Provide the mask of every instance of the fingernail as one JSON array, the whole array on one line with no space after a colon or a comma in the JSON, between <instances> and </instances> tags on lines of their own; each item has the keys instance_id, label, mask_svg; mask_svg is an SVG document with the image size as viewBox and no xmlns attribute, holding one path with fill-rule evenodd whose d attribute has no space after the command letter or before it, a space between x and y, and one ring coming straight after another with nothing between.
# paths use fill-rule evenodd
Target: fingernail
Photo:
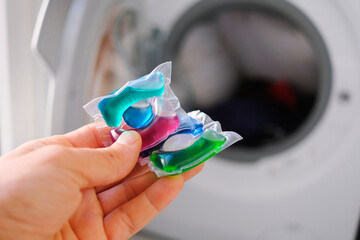
<instances>
[{"instance_id":1,"label":"fingernail","mask_svg":"<svg viewBox=\"0 0 360 240\"><path fill-rule=\"evenodd\" d=\"M129 145L134 144L138 139L138 133L134 131L127 131L123 133L122 133L119 138L118 141L119 143Z\"/></svg>"}]
</instances>

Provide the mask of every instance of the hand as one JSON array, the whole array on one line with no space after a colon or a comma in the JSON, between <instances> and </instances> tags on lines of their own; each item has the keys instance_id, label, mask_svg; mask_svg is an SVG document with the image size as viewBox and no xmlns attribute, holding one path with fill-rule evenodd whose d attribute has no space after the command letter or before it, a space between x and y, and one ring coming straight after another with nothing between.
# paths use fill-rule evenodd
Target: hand
<instances>
[{"instance_id":1,"label":"hand","mask_svg":"<svg viewBox=\"0 0 360 240\"><path fill-rule=\"evenodd\" d=\"M181 190L184 182L201 171L202 165L178 176L158 178L146 167L141 167L136 164L141 145L141 139L136 132L125 132L110 148L103 148L94 125L89 125L68 134L37 140L27 143L10 153L0 158L0 239L97 239L128 239L142 228L173 200Z\"/></svg>"}]
</instances>

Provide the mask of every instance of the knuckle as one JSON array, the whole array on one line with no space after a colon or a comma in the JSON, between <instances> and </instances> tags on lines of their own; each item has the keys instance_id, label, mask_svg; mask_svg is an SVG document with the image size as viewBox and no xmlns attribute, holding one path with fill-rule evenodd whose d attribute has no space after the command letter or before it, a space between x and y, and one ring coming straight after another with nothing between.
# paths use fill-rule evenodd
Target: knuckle
<instances>
[{"instance_id":1,"label":"knuckle","mask_svg":"<svg viewBox=\"0 0 360 240\"><path fill-rule=\"evenodd\" d=\"M159 208L155 202L150 199L152 199L149 195L147 191L144 191L144 195L145 199L148 203L149 206L153 211L155 215L159 214L161 211L160 206Z\"/></svg>"},{"instance_id":2,"label":"knuckle","mask_svg":"<svg viewBox=\"0 0 360 240\"><path fill-rule=\"evenodd\" d=\"M44 147L42 151L46 153L46 157L45 159L51 162L55 161L60 159L66 154L67 150L66 148L61 146L55 145L50 145L52 146L48 146Z\"/></svg>"},{"instance_id":3,"label":"knuckle","mask_svg":"<svg viewBox=\"0 0 360 240\"><path fill-rule=\"evenodd\" d=\"M112 173L114 179L118 179L116 178L121 175L122 171L121 165L122 165L123 154L121 152L112 150L110 149L105 149L105 150L103 153L104 158L107 163L107 166L111 169L113 174Z\"/></svg>"},{"instance_id":4,"label":"knuckle","mask_svg":"<svg viewBox=\"0 0 360 240\"><path fill-rule=\"evenodd\" d=\"M123 149L105 148L104 151L105 158L111 163L115 164L116 163L123 159L124 157Z\"/></svg>"},{"instance_id":5,"label":"knuckle","mask_svg":"<svg viewBox=\"0 0 360 240\"><path fill-rule=\"evenodd\" d=\"M134 220L128 212L121 207L119 208L118 208L120 216L121 216L121 221L124 225L125 228L128 233L128 236L133 236L137 231L137 229L136 224Z\"/></svg>"}]
</instances>

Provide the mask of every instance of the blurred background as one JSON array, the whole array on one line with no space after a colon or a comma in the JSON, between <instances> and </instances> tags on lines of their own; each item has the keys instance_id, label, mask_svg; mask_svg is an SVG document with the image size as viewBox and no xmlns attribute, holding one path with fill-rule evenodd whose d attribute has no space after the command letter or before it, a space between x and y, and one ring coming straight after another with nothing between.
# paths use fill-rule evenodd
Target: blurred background
<instances>
[{"instance_id":1,"label":"blurred background","mask_svg":"<svg viewBox=\"0 0 360 240\"><path fill-rule=\"evenodd\" d=\"M91 0L1 0L0 5L0 147L2 155L29 139L68 132L90 121L81 107L92 98L107 94L130 80L135 79L149 72L160 63L169 60L173 62L172 88L186 111L200 109L222 123L223 129L236 131L245 139L206 163L204 171L186 186L177 200L173 203L133 239L327 239L356 239L360 209L360 125L360 2L356 0L110 0L103 1Z\"/></svg>"}]
</instances>

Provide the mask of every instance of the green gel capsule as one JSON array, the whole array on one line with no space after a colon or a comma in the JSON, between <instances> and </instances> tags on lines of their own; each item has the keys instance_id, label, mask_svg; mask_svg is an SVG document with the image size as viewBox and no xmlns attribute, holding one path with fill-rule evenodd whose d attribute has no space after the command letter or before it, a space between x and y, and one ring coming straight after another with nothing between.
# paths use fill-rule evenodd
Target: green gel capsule
<instances>
[{"instance_id":1,"label":"green gel capsule","mask_svg":"<svg viewBox=\"0 0 360 240\"><path fill-rule=\"evenodd\" d=\"M202 163L216 154L221 151L222 147L226 141L225 137L217 132L211 129L207 129L202 135L201 137L188 147L177 151L173 151L159 150L155 151L151 154L150 159L154 166L155 167L165 172L171 173L170 175L180 174L189 170Z\"/></svg>"},{"instance_id":2,"label":"green gel capsule","mask_svg":"<svg viewBox=\"0 0 360 240\"><path fill-rule=\"evenodd\" d=\"M111 127L118 127L121 123L124 112L131 106L141 100L162 95L164 93L165 85L163 75L159 72L155 72L151 74L137 80L129 82L124 88L111 94L99 102L98 107L107 125Z\"/></svg>"}]
</instances>

